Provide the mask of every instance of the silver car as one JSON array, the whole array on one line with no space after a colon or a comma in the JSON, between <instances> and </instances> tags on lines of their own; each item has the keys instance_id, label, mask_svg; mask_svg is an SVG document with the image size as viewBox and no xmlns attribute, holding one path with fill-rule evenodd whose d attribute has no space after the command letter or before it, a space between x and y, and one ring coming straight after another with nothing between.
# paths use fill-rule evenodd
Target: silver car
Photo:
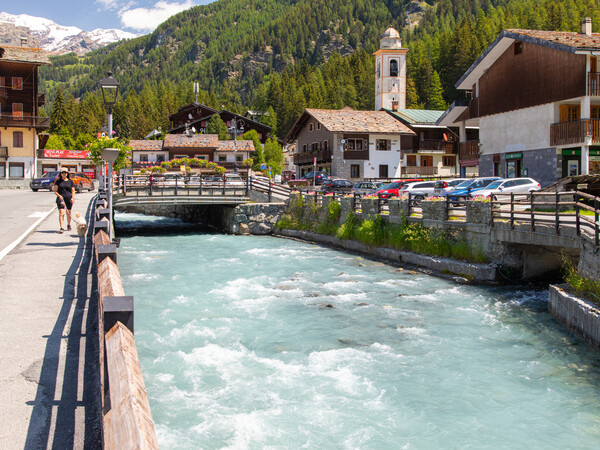
<instances>
[{"instance_id":1,"label":"silver car","mask_svg":"<svg viewBox=\"0 0 600 450\"><path fill-rule=\"evenodd\" d=\"M449 191L462 182L466 180L466 178L451 178L453 179L448 179L436 181L434 185L434 189L433 194L435 196L443 196Z\"/></svg>"}]
</instances>

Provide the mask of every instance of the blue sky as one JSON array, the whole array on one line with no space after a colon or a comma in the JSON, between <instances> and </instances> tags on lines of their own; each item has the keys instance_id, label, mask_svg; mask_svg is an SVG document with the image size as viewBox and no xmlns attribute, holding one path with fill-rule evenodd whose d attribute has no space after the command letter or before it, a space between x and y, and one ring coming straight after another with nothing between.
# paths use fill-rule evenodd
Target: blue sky
<instances>
[{"instance_id":1,"label":"blue sky","mask_svg":"<svg viewBox=\"0 0 600 450\"><path fill-rule=\"evenodd\" d=\"M152 0L29 0L20 2L6 2L0 7L0 11L12 14L27 14L33 16L48 18L61 25L68 26L75 26L84 30L90 31L97 28L116 28L140 34L145 34L155 29L158 25L172 15L197 5L212 3L216 0L166 0L162 1Z\"/></svg>"}]
</instances>

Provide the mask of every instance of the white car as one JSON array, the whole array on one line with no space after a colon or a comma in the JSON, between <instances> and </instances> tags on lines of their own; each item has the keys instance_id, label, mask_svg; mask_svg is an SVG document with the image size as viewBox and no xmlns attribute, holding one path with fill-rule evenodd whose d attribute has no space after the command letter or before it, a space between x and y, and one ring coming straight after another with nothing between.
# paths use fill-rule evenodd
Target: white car
<instances>
[{"instance_id":1,"label":"white car","mask_svg":"<svg viewBox=\"0 0 600 450\"><path fill-rule=\"evenodd\" d=\"M509 179L503 179L494 181L484 188L485 189L478 190L473 193L473 197L477 197L492 198L496 201L500 197L506 199L506 197L512 193L515 194L530 194L530 193L541 189L540 183L530 178L511 178Z\"/></svg>"},{"instance_id":2,"label":"white car","mask_svg":"<svg viewBox=\"0 0 600 450\"><path fill-rule=\"evenodd\" d=\"M399 189L399 195L407 195L409 194L415 198L415 199L420 200L433 195L435 187L435 181L424 181L420 182L412 182L407 184L403 186Z\"/></svg>"},{"instance_id":3,"label":"white car","mask_svg":"<svg viewBox=\"0 0 600 450\"><path fill-rule=\"evenodd\" d=\"M246 184L245 182L239 174L235 173L225 173L223 177L227 185L238 186L245 186Z\"/></svg>"}]
</instances>

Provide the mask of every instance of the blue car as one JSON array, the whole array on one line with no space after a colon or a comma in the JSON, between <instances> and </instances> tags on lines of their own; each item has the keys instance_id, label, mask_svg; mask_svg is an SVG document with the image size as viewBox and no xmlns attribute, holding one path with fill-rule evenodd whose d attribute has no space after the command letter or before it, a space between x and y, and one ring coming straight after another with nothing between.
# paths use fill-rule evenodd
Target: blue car
<instances>
[{"instance_id":1,"label":"blue car","mask_svg":"<svg viewBox=\"0 0 600 450\"><path fill-rule=\"evenodd\" d=\"M60 176L60 171L52 171L43 174L42 177L33 179L30 183L30 188L35 192L41 189L46 190L52 191L54 186L54 181Z\"/></svg>"},{"instance_id":2,"label":"blue car","mask_svg":"<svg viewBox=\"0 0 600 450\"><path fill-rule=\"evenodd\" d=\"M485 188L491 183L496 180L500 180L500 177L483 177L463 181L459 184L452 190L446 193L447 198L452 201L464 201L472 197L472 193Z\"/></svg>"}]
</instances>

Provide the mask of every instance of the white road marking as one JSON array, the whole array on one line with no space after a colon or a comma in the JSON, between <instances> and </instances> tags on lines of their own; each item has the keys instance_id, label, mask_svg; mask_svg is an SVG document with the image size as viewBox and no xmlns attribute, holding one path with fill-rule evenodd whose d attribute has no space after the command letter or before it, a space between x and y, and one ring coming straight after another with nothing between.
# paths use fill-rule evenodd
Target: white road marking
<instances>
[{"instance_id":1,"label":"white road marking","mask_svg":"<svg viewBox=\"0 0 600 450\"><path fill-rule=\"evenodd\" d=\"M48 214L45 212L38 211L33 213L28 216L30 218L35 218L44 217Z\"/></svg>"},{"instance_id":2,"label":"white road marking","mask_svg":"<svg viewBox=\"0 0 600 450\"><path fill-rule=\"evenodd\" d=\"M49 215L56 209L56 205L52 209L45 213L40 214L44 214L32 225L18 238L1 251L0 252L0 261L11 251L34 229ZM33 216L28 216L31 217Z\"/></svg>"}]
</instances>

